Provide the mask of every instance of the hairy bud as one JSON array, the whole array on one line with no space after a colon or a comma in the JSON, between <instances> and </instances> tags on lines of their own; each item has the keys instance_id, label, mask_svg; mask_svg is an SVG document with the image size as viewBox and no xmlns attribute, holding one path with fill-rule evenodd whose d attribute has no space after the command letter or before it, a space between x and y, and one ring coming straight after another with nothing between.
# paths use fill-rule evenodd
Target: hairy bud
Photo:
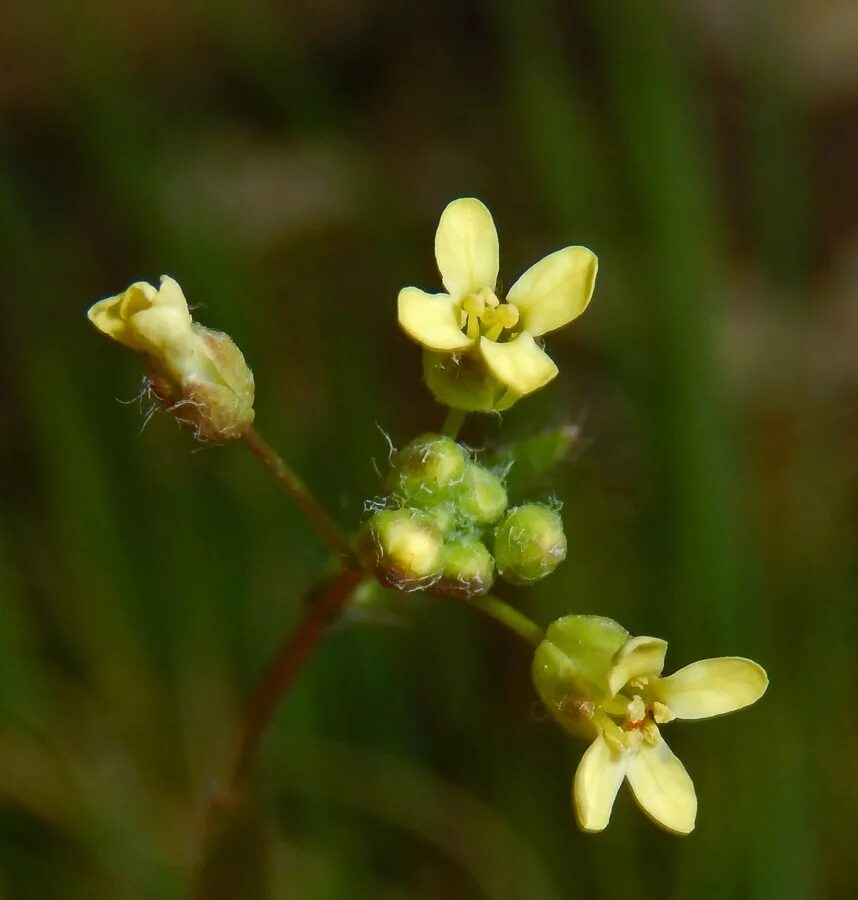
<instances>
[{"instance_id":1,"label":"hairy bud","mask_svg":"<svg viewBox=\"0 0 858 900\"><path fill-rule=\"evenodd\" d=\"M495 531L494 554L499 573L505 580L514 584L527 585L539 580L552 573L566 557L567 543L560 514L554 509L544 504L527 504L515 508L506 515Z\"/></svg>"},{"instance_id":2,"label":"hairy bud","mask_svg":"<svg viewBox=\"0 0 858 900\"><path fill-rule=\"evenodd\" d=\"M439 505L451 497L455 487L463 478L467 462L465 451L451 438L436 434L424 434L414 439L395 454L385 486L400 502L422 508Z\"/></svg>"},{"instance_id":3,"label":"hairy bud","mask_svg":"<svg viewBox=\"0 0 858 900\"><path fill-rule=\"evenodd\" d=\"M444 562L444 546L442 536L436 524L425 514L418 510L408 509L382 510L374 514L362 531L358 543L358 553L362 564L367 570L372 571L383 585L400 590L410 591L431 586L442 574Z\"/></svg>"},{"instance_id":4,"label":"hairy bud","mask_svg":"<svg viewBox=\"0 0 858 900\"><path fill-rule=\"evenodd\" d=\"M440 594L461 599L465 599L486 594L492 587L494 580L494 560L485 545L479 540L472 538L464 538L447 544L445 549L443 575L432 590Z\"/></svg>"}]
</instances>

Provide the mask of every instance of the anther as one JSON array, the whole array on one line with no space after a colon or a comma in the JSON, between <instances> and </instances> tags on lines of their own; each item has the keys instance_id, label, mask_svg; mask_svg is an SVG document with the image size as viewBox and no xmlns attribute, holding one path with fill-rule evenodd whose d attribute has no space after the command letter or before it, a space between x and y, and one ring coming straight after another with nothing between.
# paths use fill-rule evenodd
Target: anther
<instances>
[{"instance_id":1,"label":"anther","mask_svg":"<svg viewBox=\"0 0 858 900\"><path fill-rule=\"evenodd\" d=\"M669 707L659 701L655 701L652 706L653 712L653 719L660 724L665 724L675 719L675 716L669 708Z\"/></svg>"}]
</instances>

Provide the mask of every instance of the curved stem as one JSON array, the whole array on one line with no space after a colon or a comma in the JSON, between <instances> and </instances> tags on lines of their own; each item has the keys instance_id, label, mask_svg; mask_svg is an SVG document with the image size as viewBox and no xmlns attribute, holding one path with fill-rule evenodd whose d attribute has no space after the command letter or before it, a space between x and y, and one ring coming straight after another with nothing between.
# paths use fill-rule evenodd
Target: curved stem
<instances>
[{"instance_id":1,"label":"curved stem","mask_svg":"<svg viewBox=\"0 0 858 900\"><path fill-rule=\"evenodd\" d=\"M229 789L233 794L239 789L255 758L265 730L282 698L321 641L327 624L345 605L355 589L366 576L361 572L346 570L338 575L316 601L312 603L295 629L285 638L252 694L238 732L233 754L229 778Z\"/></svg>"},{"instance_id":2,"label":"curved stem","mask_svg":"<svg viewBox=\"0 0 858 900\"><path fill-rule=\"evenodd\" d=\"M224 813L234 810L240 797L241 787L255 759L265 732L281 700L323 638L326 626L346 604L355 589L366 576L358 571L346 569L339 574L308 609L299 623L286 637L252 693L237 734L226 786L212 793L206 806L202 822L199 857L190 887L193 900L204 900L207 896L208 862L214 848L217 828Z\"/></svg>"},{"instance_id":3,"label":"curved stem","mask_svg":"<svg viewBox=\"0 0 858 900\"><path fill-rule=\"evenodd\" d=\"M288 465L266 441L255 427L251 426L242 436L242 441L256 458L264 465L287 495L296 503L326 545L350 568L357 568L348 537L327 511L316 499L300 477Z\"/></svg>"},{"instance_id":4,"label":"curved stem","mask_svg":"<svg viewBox=\"0 0 858 900\"><path fill-rule=\"evenodd\" d=\"M464 602L468 605L473 606L500 623L534 647L539 645L544 637L544 629L522 613L504 601L492 594L488 594L483 596L471 598Z\"/></svg>"}]
</instances>

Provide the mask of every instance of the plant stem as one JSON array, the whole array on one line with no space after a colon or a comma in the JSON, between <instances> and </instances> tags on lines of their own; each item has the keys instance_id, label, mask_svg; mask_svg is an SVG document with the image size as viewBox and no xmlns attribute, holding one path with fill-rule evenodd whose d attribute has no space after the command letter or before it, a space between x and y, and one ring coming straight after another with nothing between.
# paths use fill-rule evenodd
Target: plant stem
<instances>
[{"instance_id":1,"label":"plant stem","mask_svg":"<svg viewBox=\"0 0 858 900\"><path fill-rule=\"evenodd\" d=\"M266 441L255 427L251 427L242 435L242 440L247 447L272 475L283 490L299 507L325 544L338 556L343 564L350 568L357 568L348 537L327 511L316 499L301 479Z\"/></svg>"},{"instance_id":2,"label":"plant stem","mask_svg":"<svg viewBox=\"0 0 858 900\"><path fill-rule=\"evenodd\" d=\"M473 606L500 623L534 647L539 645L544 637L544 629L522 613L501 599L490 594L484 596L471 598L464 602L468 605Z\"/></svg>"},{"instance_id":3,"label":"plant stem","mask_svg":"<svg viewBox=\"0 0 858 900\"><path fill-rule=\"evenodd\" d=\"M300 622L285 638L252 693L238 730L225 786L213 792L208 801L202 823L199 857L191 886L191 897L195 900L205 900L208 896L209 864L216 849L218 829L223 827L222 817L236 814L241 796L241 789L256 757L264 734L281 700L322 640L326 626L345 605L355 589L366 576L355 569L345 569L339 573L307 610Z\"/></svg>"},{"instance_id":4,"label":"plant stem","mask_svg":"<svg viewBox=\"0 0 858 900\"><path fill-rule=\"evenodd\" d=\"M355 589L367 575L348 568L339 574L327 587L318 599L310 605L303 618L292 632L287 635L253 692L240 726L233 754L229 780L229 790L233 794L239 789L253 762L265 731L280 701L323 638L326 625L345 605Z\"/></svg>"},{"instance_id":5,"label":"plant stem","mask_svg":"<svg viewBox=\"0 0 858 900\"><path fill-rule=\"evenodd\" d=\"M466 411L451 408L448 413L442 426L442 434L455 440L460 432L466 418Z\"/></svg>"}]
</instances>

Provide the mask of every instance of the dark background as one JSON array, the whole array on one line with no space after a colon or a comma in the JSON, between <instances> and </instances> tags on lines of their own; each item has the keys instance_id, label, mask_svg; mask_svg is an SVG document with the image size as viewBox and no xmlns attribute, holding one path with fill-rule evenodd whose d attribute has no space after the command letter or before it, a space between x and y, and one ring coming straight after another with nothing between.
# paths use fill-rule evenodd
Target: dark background
<instances>
[{"instance_id":1,"label":"dark background","mask_svg":"<svg viewBox=\"0 0 858 900\"><path fill-rule=\"evenodd\" d=\"M256 371L258 423L349 529L380 486L372 462L386 460L385 431L399 445L444 417L420 382L420 351L396 329L395 294L404 283L438 289L431 244L438 215L449 199L475 194L492 208L501 234L501 278L508 286L529 263L566 244L587 244L600 255L601 273L589 312L549 342L561 377L503 418L471 418L462 436L479 447L569 422L582 427L574 455L544 492L563 500L570 555L556 575L531 591L503 594L544 624L567 612L598 612L670 641L668 668L722 653L757 658L771 674L770 692L753 710L709 723L671 726L667 736L695 779L701 808L696 833L682 840L657 831L622 793L607 833L579 835L569 807L569 784L581 751L537 710L525 647L490 622L452 603L432 606L394 627L351 619L332 634L275 720L253 782L244 846L225 849L219 896L325 898L760 898L850 898L856 821L856 532L858 528L858 196L858 14L850 1L396 2L389 0L46 2L0 6L0 273L0 502L0 898L181 898L194 861L204 796L223 771L240 702L329 561L314 535L240 446L198 452L171 421L156 416L145 429L136 397L142 362L94 333L84 316L92 301L167 271L179 279L202 322L232 334Z\"/></svg>"}]
</instances>

